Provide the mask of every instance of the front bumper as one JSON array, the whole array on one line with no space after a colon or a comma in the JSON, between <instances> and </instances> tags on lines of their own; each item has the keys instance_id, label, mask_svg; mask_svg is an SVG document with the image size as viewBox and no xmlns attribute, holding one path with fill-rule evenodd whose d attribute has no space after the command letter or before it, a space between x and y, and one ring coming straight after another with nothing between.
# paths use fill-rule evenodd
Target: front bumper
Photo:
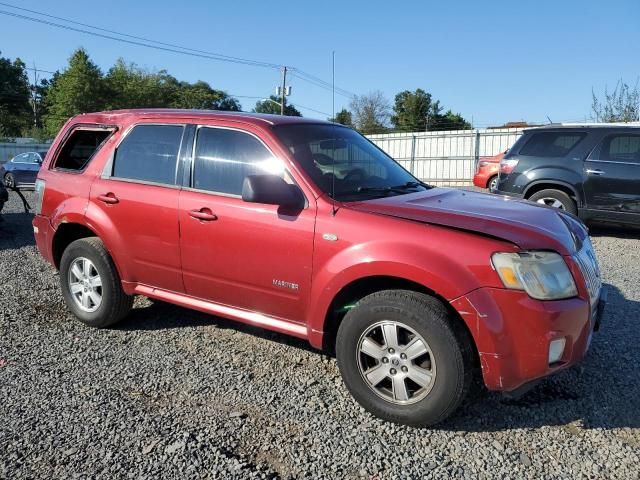
<instances>
[{"instance_id":1,"label":"front bumper","mask_svg":"<svg viewBox=\"0 0 640 480\"><path fill-rule=\"evenodd\" d=\"M606 302L606 291L603 286L598 304L592 309L588 300L579 297L553 301L537 301L520 291L492 288L481 288L451 302L452 306L459 312L472 333L478 350L484 382L488 389L507 392L516 390L526 384L573 365L584 357L589 347L593 331L599 327ZM566 339L564 350L559 361L549 364L549 349L551 340Z\"/></svg>"}]
</instances>

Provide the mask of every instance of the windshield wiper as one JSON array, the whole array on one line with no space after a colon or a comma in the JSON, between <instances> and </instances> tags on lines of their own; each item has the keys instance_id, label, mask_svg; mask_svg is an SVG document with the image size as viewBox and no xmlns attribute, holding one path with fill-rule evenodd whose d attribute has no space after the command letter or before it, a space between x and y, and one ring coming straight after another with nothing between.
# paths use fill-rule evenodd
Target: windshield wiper
<instances>
[{"instance_id":1,"label":"windshield wiper","mask_svg":"<svg viewBox=\"0 0 640 480\"><path fill-rule=\"evenodd\" d=\"M410 189L414 189L421 186L426 186L420 182L411 181L404 184L395 186L376 187L372 186L364 186L358 187L357 192L404 192Z\"/></svg>"}]
</instances>

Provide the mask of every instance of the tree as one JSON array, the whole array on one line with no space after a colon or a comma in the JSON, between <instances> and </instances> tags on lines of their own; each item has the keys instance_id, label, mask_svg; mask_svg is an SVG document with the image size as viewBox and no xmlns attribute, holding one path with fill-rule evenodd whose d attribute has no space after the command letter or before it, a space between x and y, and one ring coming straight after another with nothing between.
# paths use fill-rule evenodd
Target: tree
<instances>
[{"instance_id":1,"label":"tree","mask_svg":"<svg viewBox=\"0 0 640 480\"><path fill-rule=\"evenodd\" d=\"M334 118L330 118L329 121L347 126L353 127L352 113L344 108L336 114Z\"/></svg>"},{"instance_id":2,"label":"tree","mask_svg":"<svg viewBox=\"0 0 640 480\"><path fill-rule=\"evenodd\" d=\"M398 93L395 97L394 114L390 119L395 128L405 131L425 131L441 114L442 109L439 101L434 101L431 94L426 92L418 87L415 92L405 91Z\"/></svg>"},{"instance_id":3,"label":"tree","mask_svg":"<svg viewBox=\"0 0 640 480\"><path fill-rule=\"evenodd\" d=\"M127 64L121 57L108 72L105 78L105 86L108 91L107 109L168 107L176 93L178 89L178 81L164 70L153 73L138 67L134 62Z\"/></svg>"},{"instance_id":4,"label":"tree","mask_svg":"<svg viewBox=\"0 0 640 480\"><path fill-rule=\"evenodd\" d=\"M13 137L20 136L25 129L29 128L32 117L30 103L30 90L29 83L24 64L19 58L12 62L11 59L0 57L0 130L3 136Z\"/></svg>"},{"instance_id":5,"label":"tree","mask_svg":"<svg viewBox=\"0 0 640 480\"><path fill-rule=\"evenodd\" d=\"M241 104L234 98L229 96L223 91L213 89L209 84L203 81L198 81L193 84L185 82L181 82L177 92L176 99L172 106L176 108L203 109L231 111L241 111Z\"/></svg>"},{"instance_id":6,"label":"tree","mask_svg":"<svg viewBox=\"0 0 640 480\"><path fill-rule=\"evenodd\" d=\"M102 73L95 63L91 61L86 51L82 47L73 53L69 60L68 68L62 72L51 86L46 98L47 113L44 118L45 131L50 135L55 135L62 125L70 117L82 113L103 110L107 105L106 95L107 91Z\"/></svg>"},{"instance_id":7,"label":"tree","mask_svg":"<svg viewBox=\"0 0 640 480\"><path fill-rule=\"evenodd\" d=\"M375 91L365 95L356 96L351 102L350 107L353 114L353 121L355 128L364 134L382 133L386 130L390 114L390 106L388 101L380 91Z\"/></svg>"},{"instance_id":8,"label":"tree","mask_svg":"<svg viewBox=\"0 0 640 480\"><path fill-rule=\"evenodd\" d=\"M603 100L599 100L592 88L592 108L597 122L628 122L640 120L640 92L638 88L638 80L633 88L619 79L613 92L609 93L606 86Z\"/></svg>"},{"instance_id":9,"label":"tree","mask_svg":"<svg viewBox=\"0 0 640 480\"><path fill-rule=\"evenodd\" d=\"M445 114L436 116L432 123L430 122L427 129L431 131L440 130L463 130L472 128L471 124L467 121L458 113L454 113L449 109Z\"/></svg>"},{"instance_id":10,"label":"tree","mask_svg":"<svg viewBox=\"0 0 640 480\"><path fill-rule=\"evenodd\" d=\"M267 99L256 102L253 112L258 113L277 114L281 113L280 101L282 100L278 97L272 95ZM301 117L303 115L292 105L288 105L285 96L285 101L284 114L288 116L297 116Z\"/></svg>"}]
</instances>

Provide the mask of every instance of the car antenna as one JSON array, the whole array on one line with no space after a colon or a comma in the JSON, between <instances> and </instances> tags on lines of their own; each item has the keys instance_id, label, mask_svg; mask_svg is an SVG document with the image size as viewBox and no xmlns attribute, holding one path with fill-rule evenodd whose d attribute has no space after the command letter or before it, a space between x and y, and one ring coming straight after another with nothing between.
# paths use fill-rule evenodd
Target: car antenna
<instances>
[{"instance_id":1,"label":"car antenna","mask_svg":"<svg viewBox=\"0 0 640 480\"><path fill-rule=\"evenodd\" d=\"M334 134L332 144L332 184L331 188L332 208L332 216L336 215L335 185L335 149L336 145L335 124L336 120L335 115L335 51L332 51L332 124L332 130Z\"/></svg>"},{"instance_id":2,"label":"car antenna","mask_svg":"<svg viewBox=\"0 0 640 480\"><path fill-rule=\"evenodd\" d=\"M547 114L546 118L548 119L549 123L549 124L553 124L553 122Z\"/></svg>"}]
</instances>

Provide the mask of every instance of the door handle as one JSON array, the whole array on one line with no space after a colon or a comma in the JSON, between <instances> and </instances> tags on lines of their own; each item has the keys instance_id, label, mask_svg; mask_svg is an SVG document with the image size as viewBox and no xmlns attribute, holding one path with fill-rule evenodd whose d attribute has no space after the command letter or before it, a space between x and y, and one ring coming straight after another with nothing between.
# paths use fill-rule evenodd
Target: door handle
<instances>
[{"instance_id":1,"label":"door handle","mask_svg":"<svg viewBox=\"0 0 640 480\"><path fill-rule=\"evenodd\" d=\"M605 172L603 170L597 169L586 169L586 173L592 175L603 175Z\"/></svg>"},{"instance_id":2,"label":"door handle","mask_svg":"<svg viewBox=\"0 0 640 480\"><path fill-rule=\"evenodd\" d=\"M218 217L212 213L210 209L206 208L202 208L198 210L191 210L189 213L190 216L196 219L203 221L212 221L217 220Z\"/></svg>"},{"instance_id":3,"label":"door handle","mask_svg":"<svg viewBox=\"0 0 640 480\"><path fill-rule=\"evenodd\" d=\"M107 204L117 204L120 200L111 192L108 193L103 195L98 195L98 199L103 202Z\"/></svg>"}]
</instances>

